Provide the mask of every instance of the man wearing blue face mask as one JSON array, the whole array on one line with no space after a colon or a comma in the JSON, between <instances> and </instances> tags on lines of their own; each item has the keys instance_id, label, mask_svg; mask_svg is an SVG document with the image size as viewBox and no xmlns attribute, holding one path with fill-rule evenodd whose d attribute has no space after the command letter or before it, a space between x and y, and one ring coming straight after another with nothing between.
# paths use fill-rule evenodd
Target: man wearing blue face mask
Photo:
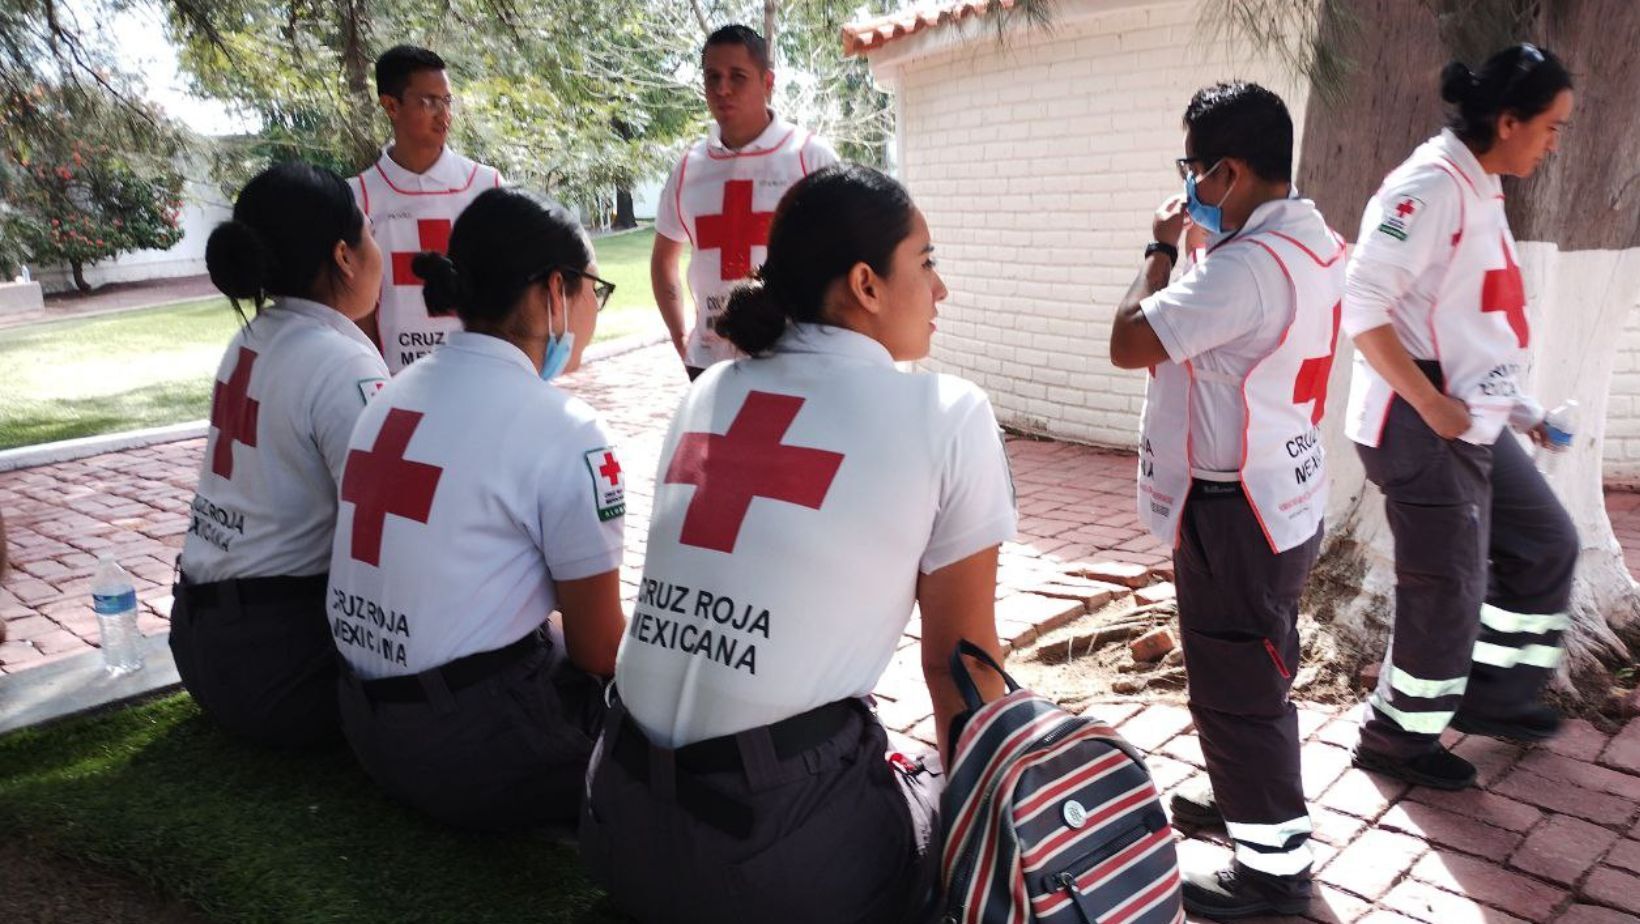
<instances>
[{"instance_id":1,"label":"man wearing blue face mask","mask_svg":"<svg viewBox=\"0 0 1640 924\"><path fill-rule=\"evenodd\" d=\"M1327 491L1320 433L1344 287L1344 246L1311 202L1292 195L1292 122L1280 97L1256 84L1232 82L1201 89L1184 112L1185 156L1176 161L1186 190L1157 210L1142 272L1116 311L1109 345L1113 363L1122 368L1151 370L1141 434L1138 491L1140 514L1154 534L1173 545L1182 644L1189 677L1190 706L1200 738L1211 788L1173 797L1174 819L1198 825L1224 825L1235 846L1235 862L1221 871L1185 871L1184 902L1190 912L1213 920L1304 912L1311 892L1310 825L1302 792L1296 713L1287 696L1299 661L1298 598L1319 550ZM1208 237L1188 273L1168 284L1187 216Z\"/></svg>"}]
</instances>

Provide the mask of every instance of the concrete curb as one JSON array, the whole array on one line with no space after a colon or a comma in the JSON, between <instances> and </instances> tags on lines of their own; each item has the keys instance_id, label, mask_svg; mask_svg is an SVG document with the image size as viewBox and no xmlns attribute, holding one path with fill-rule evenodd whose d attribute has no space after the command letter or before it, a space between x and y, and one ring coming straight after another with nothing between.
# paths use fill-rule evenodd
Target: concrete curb
<instances>
[{"instance_id":1,"label":"concrete curb","mask_svg":"<svg viewBox=\"0 0 1640 924\"><path fill-rule=\"evenodd\" d=\"M183 423L22 447L0 451L0 472L12 471L160 444L204 437L210 428L207 419ZM666 342L669 336L663 331L639 333L604 343L589 346L583 354L583 365L620 356Z\"/></svg>"},{"instance_id":2,"label":"concrete curb","mask_svg":"<svg viewBox=\"0 0 1640 924\"><path fill-rule=\"evenodd\" d=\"M0 735L116 707L139 699L180 690L180 680L168 644L168 632L143 637L142 644L145 665L143 669L118 677L110 677L103 668L102 651L94 650L39 667L26 669L0 678Z\"/></svg>"}]
</instances>

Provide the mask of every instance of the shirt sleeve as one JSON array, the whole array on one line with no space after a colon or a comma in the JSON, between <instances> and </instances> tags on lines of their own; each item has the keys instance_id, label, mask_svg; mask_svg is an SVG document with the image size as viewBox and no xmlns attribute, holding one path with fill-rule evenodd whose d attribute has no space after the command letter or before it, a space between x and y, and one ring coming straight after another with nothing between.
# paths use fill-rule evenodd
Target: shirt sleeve
<instances>
[{"instance_id":1,"label":"shirt sleeve","mask_svg":"<svg viewBox=\"0 0 1640 924\"><path fill-rule=\"evenodd\" d=\"M622 560L625 504L625 477L620 468L619 458L599 422L589 418L571 428L560 445L564 449L544 454L539 503L541 549L550 574L555 581L584 579L619 568Z\"/></svg>"},{"instance_id":2,"label":"shirt sleeve","mask_svg":"<svg viewBox=\"0 0 1640 924\"><path fill-rule=\"evenodd\" d=\"M1341 319L1343 331L1352 338L1361 334L1392 323L1392 314L1395 306L1414 284L1415 277L1412 271L1392 264L1365 264L1353 258L1348 264Z\"/></svg>"},{"instance_id":3,"label":"shirt sleeve","mask_svg":"<svg viewBox=\"0 0 1640 924\"><path fill-rule=\"evenodd\" d=\"M1461 193L1454 179L1436 167L1427 167L1402 177L1393 176L1366 204L1351 260L1370 267L1389 266L1401 268L1416 277L1433 264L1449 256L1455 235L1461 230L1462 212Z\"/></svg>"},{"instance_id":4,"label":"shirt sleeve","mask_svg":"<svg viewBox=\"0 0 1640 924\"><path fill-rule=\"evenodd\" d=\"M1014 537L1018 525L1013 484L1005 445L989 401L977 389L947 450L938 503L929 541L918 565L923 573L931 573Z\"/></svg>"},{"instance_id":5,"label":"shirt sleeve","mask_svg":"<svg viewBox=\"0 0 1640 924\"><path fill-rule=\"evenodd\" d=\"M340 486L343 466L348 453L349 442L355 423L367 403L387 383L389 372L381 356L361 349L340 362L336 373L321 380L312 405L313 438L336 484Z\"/></svg>"},{"instance_id":6,"label":"shirt sleeve","mask_svg":"<svg viewBox=\"0 0 1640 924\"><path fill-rule=\"evenodd\" d=\"M811 174L826 167L840 164L841 160L833 146L826 140L816 135L811 135L805 146L802 157L807 174Z\"/></svg>"},{"instance_id":7,"label":"shirt sleeve","mask_svg":"<svg viewBox=\"0 0 1640 924\"><path fill-rule=\"evenodd\" d=\"M1191 270L1167 287L1141 300L1141 311L1174 363L1182 363L1258 330L1265 320L1266 302L1256 275L1240 253L1219 252L1195 264Z\"/></svg>"},{"instance_id":8,"label":"shirt sleeve","mask_svg":"<svg viewBox=\"0 0 1640 924\"><path fill-rule=\"evenodd\" d=\"M673 241L682 242L689 237L678 207L679 193L678 187L688 158L687 152L669 175L661 193L657 208L655 227L657 233Z\"/></svg>"}]
</instances>

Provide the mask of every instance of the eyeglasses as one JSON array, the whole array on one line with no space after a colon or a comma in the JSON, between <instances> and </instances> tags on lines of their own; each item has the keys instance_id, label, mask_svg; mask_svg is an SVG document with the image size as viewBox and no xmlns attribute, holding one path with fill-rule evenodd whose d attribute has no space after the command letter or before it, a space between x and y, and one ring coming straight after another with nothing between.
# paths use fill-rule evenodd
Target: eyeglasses
<instances>
[{"instance_id":1,"label":"eyeglasses","mask_svg":"<svg viewBox=\"0 0 1640 924\"><path fill-rule=\"evenodd\" d=\"M418 94L404 97L404 103L434 115L440 112L448 112L453 113L457 107L457 99L452 96L437 96Z\"/></svg>"},{"instance_id":2,"label":"eyeglasses","mask_svg":"<svg viewBox=\"0 0 1640 924\"><path fill-rule=\"evenodd\" d=\"M1180 180L1187 180L1193 171L1199 179L1212 171L1222 158L1212 157L1183 157L1175 160ZM1192 163L1207 165L1205 170L1192 171L1190 167Z\"/></svg>"},{"instance_id":3,"label":"eyeglasses","mask_svg":"<svg viewBox=\"0 0 1640 924\"><path fill-rule=\"evenodd\" d=\"M593 294L597 302L597 311L601 312L616 289L616 285L585 271L566 266L560 265L549 269L537 278L542 278L554 271L583 277L592 283Z\"/></svg>"}]
</instances>

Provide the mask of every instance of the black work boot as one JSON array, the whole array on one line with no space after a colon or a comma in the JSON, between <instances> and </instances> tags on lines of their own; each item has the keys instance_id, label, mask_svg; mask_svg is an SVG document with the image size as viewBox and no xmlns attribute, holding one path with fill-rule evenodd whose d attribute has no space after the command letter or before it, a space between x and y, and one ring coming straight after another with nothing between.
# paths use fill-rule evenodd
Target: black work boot
<instances>
[{"instance_id":1,"label":"black work boot","mask_svg":"<svg viewBox=\"0 0 1640 924\"><path fill-rule=\"evenodd\" d=\"M1474 765L1440 746L1430 751L1411 757L1403 758L1372 750L1358 744L1353 753L1352 762L1357 768L1401 779L1414 784L1445 790L1461 790L1474 784L1477 775Z\"/></svg>"},{"instance_id":2,"label":"black work boot","mask_svg":"<svg viewBox=\"0 0 1640 924\"><path fill-rule=\"evenodd\" d=\"M1170 796L1170 807L1174 821L1204 828L1224 826L1224 819L1217 805L1215 796L1210 783L1203 782L1193 786L1181 787Z\"/></svg>"},{"instance_id":3,"label":"black work boot","mask_svg":"<svg viewBox=\"0 0 1640 924\"><path fill-rule=\"evenodd\" d=\"M1231 866L1214 872L1186 872L1183 877L1182 893L1184 908L1192 914L1215 920L1229 920L1261 916L1302 914L1309 909L1312 885L1308 870L1295 876L1276 876L1251 869L1236 860Z\"/></svg>"},{"instance_id":4,"label":"black work boot","mask_svg":"<svg viewBox=\"0 0 1640 924\"><path fill-rule=\"evenodd\" d=\"M1460 709L1455 716L1451 724L1454 729L1469 734L1531 742L1546 740L1557 734L1562 724L1561 712L1545 703L1535 703L1521 712L1506 718L1497 718L1467 714Z\"/></svg>"}]
</instances>

